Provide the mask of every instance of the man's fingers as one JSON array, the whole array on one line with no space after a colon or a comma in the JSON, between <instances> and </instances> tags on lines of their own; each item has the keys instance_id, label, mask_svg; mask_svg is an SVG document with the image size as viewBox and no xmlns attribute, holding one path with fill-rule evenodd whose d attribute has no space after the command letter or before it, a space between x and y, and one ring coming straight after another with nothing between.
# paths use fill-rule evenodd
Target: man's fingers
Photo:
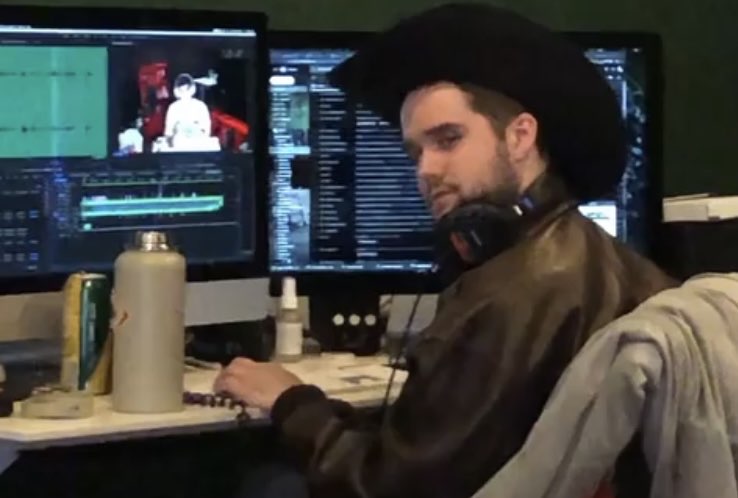
<instances>
[{"instance_id":1,"label":"man's fingers","mask_svg":"<svg viewBox=\"0 0 738 498\"><path fill-rule=\"evenodd\" d=\"M224 392L226 387L225 383L225 379L227 375L223 370L216 378L213 385L213 391L217 393L218 392Z\"/></svg>"},{"instance_id":2,"label":"man's fingers","mask_svg":"<svg viewBox=\"0 0 738 498\"><path fill-rule=\"evenodd\" d=\"M233 366L236 368L243 368L252 367L258 363L248 358L242 357L238 357L231 361L229 366Z\"/></svg>"},{"instance_id":3,"label":"man's fingers","mask_svg":"<svg viewBox=\"0 0 738 498\"><path fill-rule=\"evenodd\" d=\"M214 391L217 393L226 393L234 397L241 399L247 394L247 390L248 388L241 383L238 378L231 375L224 375L216 380L214 387Z\"/></svg>"},{"instance_id":4,"label":"man's fingers","mask_svg":"<svg viewBox=\"0 0 738 498\"><path fill-rule=\"evenodd\" d=\"M240 375L244 376L253 371L258 364L251 360L244 358L236 358L223 370L227 374L236 375Z\"/></svg>"},{"instance_id":5,"label":"man's fingers","mask_svg":"<svg viewBox=\"0 0 738 498\"><path fill-rule=\"evenodd\" d=\"M231 373L224 371L217 377L213 388L215 392L231 392L234 390L239 388L240 383L239 378Z\"/></svg>"}]
</instances>

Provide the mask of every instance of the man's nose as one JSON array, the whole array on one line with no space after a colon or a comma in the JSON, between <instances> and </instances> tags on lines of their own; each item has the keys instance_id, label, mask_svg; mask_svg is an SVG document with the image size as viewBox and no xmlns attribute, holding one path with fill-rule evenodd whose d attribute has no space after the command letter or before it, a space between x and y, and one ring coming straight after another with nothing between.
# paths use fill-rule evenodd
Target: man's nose
<instances>
[{"instance_id":1,"label":"man's nose","mask_svg":"<svg viewBox=\"0 0 738 498\"><path fill-rule=\"evenodd\" d=\"M422 155L419 158L417 164L417 174L418 178L426 182L433 183L444 176L445 165L441 157L437 154L431 151L424 151Z\"/></svg>"}]
</instances>

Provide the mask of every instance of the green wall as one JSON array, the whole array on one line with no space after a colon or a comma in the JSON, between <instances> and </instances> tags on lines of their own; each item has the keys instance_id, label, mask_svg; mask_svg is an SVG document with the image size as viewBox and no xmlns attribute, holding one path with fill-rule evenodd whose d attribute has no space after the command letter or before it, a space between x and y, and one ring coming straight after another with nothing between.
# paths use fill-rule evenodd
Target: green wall
<instances>
[{"instance_id":1,"label":"green wall","mask_svg":"<svg viewBox=\"0 0 738 498\"><path fill-rule=\"evenodd\" d=\"M662 33L665 46L666 86L664 147L665 151L664 181L667 194L709 191L724 193L738 193L738 163L733 154L733 147L738 145L738 48L738 0L497 0L497 4L506 5L560 30L647 30ZM209 8L263 10L269 14L271 26L280 29L322 29L329 30L352 29L378 29L400 17L441 2L430 0L223 0L216 2L189 0L110 0L98 1L89 0L70 4ZM53 6L63 2L46 1Z\"/></svg>"}]
</instances>

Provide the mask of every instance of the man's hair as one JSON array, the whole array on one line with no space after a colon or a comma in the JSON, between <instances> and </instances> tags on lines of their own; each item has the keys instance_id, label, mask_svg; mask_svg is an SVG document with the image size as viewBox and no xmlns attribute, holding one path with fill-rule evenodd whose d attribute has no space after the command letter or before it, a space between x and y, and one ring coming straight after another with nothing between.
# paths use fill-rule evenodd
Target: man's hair
<instances>
[{"instance_id":1,"label":"man's hair","mask_svg":"<svg viewBox=\"0 0 738 498\"><path fill-rule=\"evenodd\" d=\"M458 87L467 94L469 98L469 104L472 110L487 117L493 129L500 139L504 138L504 133L506 128L514 118L526 111L525 107L515 100L501 93L472 84L462 84ZM541 128L539 122L538 134L536 140L536 145L542 158L547 161L549 159L546 151Z\"/></svg>"},{"instance_id":2,"label":"man's hair","mask_svg":"<svg viewBox=\"0 0 738 498\"><path fill-rule=\"evenodd\" d=\"M174 82L174 88L178 88L184 86L189 87L194 85L194 81L191 75L186 73L184 73L177 76Z\"/></svg>"}]
</instances>

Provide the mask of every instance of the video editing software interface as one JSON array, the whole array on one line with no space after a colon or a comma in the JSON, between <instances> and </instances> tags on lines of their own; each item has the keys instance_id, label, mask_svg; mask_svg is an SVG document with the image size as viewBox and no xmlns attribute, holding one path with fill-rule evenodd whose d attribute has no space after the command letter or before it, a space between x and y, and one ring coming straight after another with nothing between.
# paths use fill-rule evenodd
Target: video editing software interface
<instances>
[{"instance_id":1,"label":"video editing software interface","mask_svg":"<svg viewBox=\"0 0 738 498\"><path fill-rule=\"evenodd\" d=\"M272 70L270 80L271 99L270 150L275 163L272 182L270 265L273 272L309 272L342 271L381 272L385 271L422 272L432 268L432 219L417 189L415 166L404 151L400 132L367 110L347 105L343 93L327 84L327 72L353 53L345 49L272 49L271 54ZM644 249L646 224L642 214L647 207L645 192L648 187L647 159L644 153L646 124L644 54L637 48L591 49L585 53L603 72L617 94L628 127L630 154L627 170L618 189L611 197L580 206L580 210L610 233L640 250Z\"/></svg>"},{"instance_id":2,"label":"video editing software interface","mask_svg":"<svg viewBox=\"0 0 738 498\"><path fill-rule=\"evenodd\" d=\"M47 29L20 26L0 27L0 254L0 277L77 271L107 270L137 230L165 230L191 264L250 260L254 251L254 169L252 125L256 111L256 31L250 30L175 31Z\"/></svg>"}]
</instances>

